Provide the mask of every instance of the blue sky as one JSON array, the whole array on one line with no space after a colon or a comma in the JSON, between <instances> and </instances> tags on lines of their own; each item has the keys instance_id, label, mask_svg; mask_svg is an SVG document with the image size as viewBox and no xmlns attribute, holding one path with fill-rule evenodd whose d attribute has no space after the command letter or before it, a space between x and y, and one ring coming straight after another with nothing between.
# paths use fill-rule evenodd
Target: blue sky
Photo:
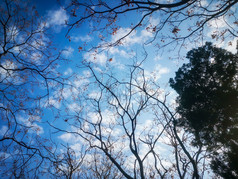
<instances>
[{"instance_id":1,"label":"blue sky","mask_svg":"<svg viewBox=\"0 0 238 179\"><path fill-rule=\"evenodd\" d=\"M43 106L44 114L41 119L36 120L35 127L40 129L35 133L46 138L54 129L50 128L46 122L47 121L62 129L72 131L79 130L72 125L77 113L80 112L91 122L97 122L99 117L94 109L92 104L84 99L87 97L98 99L99 91L98 85L91 83L91 74L90 70L82 66L83 61L90 62L95 72L105 83L110 78L103 73L113 74L117 79L128 81L129 73L132 65L142 62L147 53L147 57L141 65L144 70L145 77L151 90L158 90L158 98L162 100L167 92L170 94L167 101L168 105L173 104L176 94L169 86L168 82L170 78L174 77L176 71L182 64L187 62L185 57L187 52L192 49L203 44L207 41L212 41L211 35L218 25L221 28L225 28L224 20L220 19L212 21L205 31L204 42L196 43L191 42L180 49L172 45L161 50L156 47L156 40L148 45L142 45L150 40L154 34L148 27L152 27L158 25L163 19L157 13L147 19L147 24L136 31L122 41L122 45L109 48L103 48L89 51L89 48L102 44L101 38L98 32L88 33L92 30L93 22L87 22L76 28L74 28L69 32L70 40L66 38L67 28L65 21L71 22L73 19L56 1L52 0L33 1L40 15L45 21L46 25L53 35L52 40L56 47L63 50L63 57L69 60L67 63L60 63L56 71L60 72L64 77L70 77L68 83L74 86L73 89L66 85L62 91L51 91L48 102ZM118 118L115 114L115 109L108 108L108 104L102 103L103 125L108 127L105 131L105 136L110 135L117 140L116 147L125 147L126 154L128 148L121 144L128 144L122 137L123 135L123 129L117 126ZM153 107L142 113L138 120L139 125L137 132L139 137L147 133L156 134L162 129L162 123L156 123L152 116ZM141 14L130 13L126 16L122 16L118 22L119 27L116 33L112 35L107 33L102 34L107 42L114 42L128 32L131 21L136 20ZM86 142L81 138L69 133L64 133L60 132L52 135L53 139L58 142L64 144L69 144L76 152ZM161 152L169 156L164 165L170 165L169 162L173 157L168 139L169 133L163 136L158 147ZM216 45L227 49L235 53L236 39L228 39L223 42L213 40ZM138 96L143 97L140 93L137 97L136 91L132 101L135 103L135 109L138 105L137 100ZM141 143L141 155L145 154L148 148ZM140 82L141 71L137 70L138 76L133 76ZM167 34L171 29L167 26L161 33ZM127 90L126 85L118 89L121 93ZM133 157L129 155L128 160L128 165L131 165L130 160L133 161ZM176 35L183 35L188 32L182 30ZM5 130L7 126L1 125L1 131ZM68 1L62 1L62 6L66 5ZM228 41L232 41L232 46L228 46ZM152 129L156 124L159 130ZM184 29L187 29L188 24L184 24ZM105 95L103 99L106 100L108 96ZM159 85L159 89L153 82ZM83 126L88 129L91 126ZM57 119L58 111L60 115ZM64 147L60 145L59 149ZM24 119L19 119L24 122Z\"/></svg>"}]
</instances>

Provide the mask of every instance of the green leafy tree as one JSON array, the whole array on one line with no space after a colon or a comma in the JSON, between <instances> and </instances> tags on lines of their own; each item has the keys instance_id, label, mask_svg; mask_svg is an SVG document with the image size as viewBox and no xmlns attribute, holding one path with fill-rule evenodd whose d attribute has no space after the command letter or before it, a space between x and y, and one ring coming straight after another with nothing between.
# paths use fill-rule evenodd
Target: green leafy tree
<instances>
[{"instance_id":1,"label":"green leafy tree","mask_svg":"<svg viewBox=\"0 0 238 179\"><path fill-rule=\"evenodd\" d=\"M207 146L211 153L212 159L211 165L215 173L216 173L225 178L238 178L238 127L238 74L238 55L232 53L220 48L215 47L210 43L206 43L205 45L197 49L193 49L187 53L187 58L189 59L189 63L185 64L177 71L174 79L170 79L170 85L179 94L177 101L179 105L177 108L180 117L177 121L178 125L185 127L186 130L194 134L193 146Z\"/></svg>"}]
</instances>

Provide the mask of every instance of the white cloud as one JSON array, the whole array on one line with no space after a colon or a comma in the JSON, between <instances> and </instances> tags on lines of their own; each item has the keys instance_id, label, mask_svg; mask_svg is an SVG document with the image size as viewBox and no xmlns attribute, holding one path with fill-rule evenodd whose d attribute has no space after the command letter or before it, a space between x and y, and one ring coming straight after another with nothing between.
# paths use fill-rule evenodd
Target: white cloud
<instances>
[{"instance_id":1,"label":"white cloud","mask_svg":"<svg viewBox=\"0 0 238 179\"><path fill-rule=\"evenodd\" d=\"M79 76L76 76L73 82L73 84L76 88L80 88L81 89L85 87L85 85L86 87L89 82L90 82L87 77L88 76L83 76L77 75Z\"/></svg>"},{"instance_id":2,"label":"white cloud","mask_svg":"<svg viewBox=\"0 0 238 179\"><path fill-rule=\"evenodd\" d=\"M52 25L64 25L66 20L70 19L69 18L69 17L66 13L66 11L62 8L59 9L55 11L50 11L48 15L49 15L50 19L49 18L49 23Z\"/></svg>"},{"instance_id":3,"label":"white cloud","mask_svg":"<svg viewBox=\"0 0 238 179\"><path fill-rule=\"evenodd\" d=\"M214 44L215 45L220 48L223 48L235 54L237 51L236 47L237 43L237 39L235 38L232 40L228 42L226 41L219 42L221 41L215 41Z\"/></svg>"},{"instance_id":4,"label":"white cloud","mask_svg":"<svg viewBox=\"0 0 238 179\"><path fill-rule=\"evenodd\" d=\"M56 31L60 31L63 24L64 26L65 24L65 22L68 21L69 17L69 15L67 15L66 11L62 8L60 8L60 9L52 11L49 11L48 14L48 20L46 24L46 26L52 26L54 27Z\"/></svg>"},{"instance_id":5,"label":"white cloud","mask_svg":"<svg viewBox=\"0 0 238 179\"><path fill-rule=\"evenodd\" d=\"M41 65L42 64L41 60L42 56L39 52L36 52L32 54L31 57L32 62L37 65Z\"/></svg>"},{"instance_id":6,"label":"white cloud","mask_svg":"<svg viewBox=\"0 0 238 179\"><path fill-rule=\"evenodd\" d=\"M92 123L96 123L95 124L99 122L99 114L94 112L89 112L88 115L89 119Z\"/></svg>"},{"instance_id":7,"label":"white cloud","mask_svg":"<svg viewBox=\"0 0 238 179\"><path fill-rule=\"evenodd\" d=\"M79 42L80 41L85 42L89 42L93 40L93 38L91 36L87 35L85 36L71 36L71 40L74 42Z\"/></svg>"},{"instance_id":8,"label":"white cloud","mask_svg":"<svg viewBox=\"0 0 238 179\"><path fill-rule=\"evenodd\" d=\"M82 157L82 155L84 151L84 145L80 143L75 143L71 145L70 146L70 147L75 153L76 158L81 157ZM86 159L85 157L84 159Z\"/></svg>"},{"instance_id":9,"label":"white cloud","mask_svg":"<svg viewBox=\"0 0 238 179\"><path fill-rule=\"evenodd\" d=\"M215 29L219 28L223 28L227 26L226 23L223 18L217 18L213 19L210 21L208 23L211 28L215 28Z\"/></svg>"},{"instance_id":10,"label":"white cloud","mask_svg":"<svg viewBox=\"0 0 238 179\"><path fill-rule=\"evenodd\" d=\"M140 38L136 36L136 32L134 30L130 35L124 38L121 42L124 46L128 46L136 43L138 43L142 40ZM117 41L118 40L123 37L130 32L131 29L129 28L120 28L116 33L115 35L112 35L112 39L111 42L113 43Z\"/></svg>"},{"instance_id":11,"label":"white cloud","mask_svg":"<svg viewBox=\"0 0 238 179\"><path fill-rule=\"evenodd\" d=\"M81 106L79 104L75 103L72 103L68 105L69 110L72 112L76 111L77 112L81 110Z\"/></svg>"},{"instance_id":12,"label":"white cloud","mask_svg":"<svg viewBox=\"0 0 238 179\"><path fill-rule=\"evenodd\" d=\"M145 80L149 80L156 81L162 77L162 75L167 74L170 72L169 68L161 66L160 64L157 64L153 70L151 71L145 70L144 75L145 73ZM144 79L142 77L138 77L138 81L139 80L143 81Z\"/></svg>"},{"instance_id":13,"label":"white cloud","mask_svg":"<svg viewBox=\"0 0 238 179\"><path fill-rule=\"evenodd\" d=\"M106 110L102 112L102 114L103 118L102 123L107 125L111 124L115 124L117 116L113 112L108 110L107 108Z\"/></svg>"},{"instance_id":14,"label":"white cloud","mask_svg":"<svg viewBox=\"0 0 238 179\"><path fill-rule=\"evenodd\" d=\"M151 23L149 24L153 26L151 27L156 26L160 23L160 19L158 18L150 17L149 22Z\"/></svg>"},{"instance_id":15,"label":"white cloud","mask_svg":"<svg viewBox=\"0 0 238 179\"><path fill-rule=\"evenodd\" d=\"M149 38L153 36L153 33L147 30L142 30L140 34L139 33L138 35L136 31L133 31L130 35L126 37L122 40L121 41L122 45L125 46L132 46L130 45L145 43ZM123 37L130 32L131 29L129 28L120 28L116 33L115 35L112 35L111 43L113 43L117 41L118 40Z\"/></svg>"},{"instance_id":16,"label":"white cloud","mask_svg":"<svg viewBox=\"0 0 238 179\"><path fill-rule=\"evenodd\" d=\"M89 70L84 70L83 72L83 76L87 78L88 78L92 75L91 74Z\"/></svg>"},{"instance_id":17,"label":"white cloud","mask_svg":"<svg viewBox=\"0 0 238 179\"><path fill-rule=\"evenodd\" d=\"M236 54L238 49L236 49L237 45L238 42L236 38L235 38L230 42L227 43L229 44L226 44L224 48L229 51L235 54L235 52Z\"/></svg>"},{"instance_id":18,"label":"white cloud","mask_svg":"<svg viewBox=\"0 0 238 179\"><path fill-rule=\"evenodd\" d=\"M94 123L98 123L101 118L100 118L102 115L102 119L101 123L106 126L111 125L116 123L116 121L117 115L113 113L113 112L106 109L107 110L105 110L101 112L101 116L100 117L99 113L93 112L89 112L88 115L90 121Z\"/></svg>"},{"instance_id":19,"label":"white cloud","mask_svg":"<svg viewBox=\"0 0 238 179\"><path fill-rule=\"evenodd\" d=\"M119 49L115 47L111 47L110 49L109 47L109 53L112 54L116 54L120 53Z\"/></svg>"},{"instance_id":20,"label":"white cloud","mask_svg":"<svg viewBox=\"0 0 238 179\"><path fill-rule=\"evenodd\" d=\"M48 105L47 103L46 107L54 107L58 109L61 107L61 104L59 100L55 99L52 97L50 97L48 101Z\"/></svg>"},{"instance_id":21,"label":"white cloud","mask_svg":"<svg viewBox=\"0 0 238 179\"><path fill-rule=\"evenodd\" d=\"M100 53L95 52L93 53L88 52L83 55L85 56L83 56L86 61L94 63L94 64L105 65L107 60L108 60L108 58L105 53L102 52Z\"/></svg>"},{"instance_id":22,"label":"white cloud","mask_svg":"<svg viewBox=\"0 0 238 179\"><path fill-rule=\"evenodd\" d=\"M112 136L117 137L122 134L122 130L117 128L114 128L111 133Z\"/></svg>"},{"instance_id":23,"label":"white cloud","mask_svg":"<svg viewBox=\"0 0 238 179\"><path fill-rule=\"evenodd\" d=\"M135 54L133 53L129 53L124 50L120 49L116 47L111 47L108 49L108 53L111 55L119 55L121 57L125 58L129 58L133 56L135 56ZM115 61L114 59L113 63Z\"/></svg>"},{"instance_id":24,"label":"white cloud","mask_svg":"<svg viewBox=\"0 0 238 179\"><path fill-rule=\"evenodd\" d=\"M154 57L154 61L156 61L156 62L162 59L161 58L159 55L157 55Z\"/></svg>"},{"instance_id":25,"label":"white cloud","mask_svg":"<svg viewBox=\"0 0 238 179\"><path fill-rule=\"evenodd\" d=\"M2 136L7 132L8 128L8 127L4 125L4 126L1 127L0 132L0 136Z\"/></svg>"},{"instance_id":26,"label":"white cloud","mask_svg":"<svg viewBox=\"0 0 238 179\"><path fill-rule=\"evenodd\" d=\"M8 158L12 156L8 153L2 152L0 152L0 157L2 161L6 160Z\"/></svg>"},{"instance_id":27,"label":"white cloud","mask_svg":"<svg viewBox=\"0 0 238 179\"><path fill-rule=\"evenodd\" d=\"M37 124L36 123L36 122L40 122L40 117L38 116L30 116L27 118L25 118L21 116L17 118L20 120L19 121L23 123L25 125L30 128L28 132L31 133L37 133L39 136L39 134L43 134L44 133L44 129L40 126Z\"/></svg>"},{"instance_id":28,"label":"white cloud","mask_svg":"<svg viewBox=\"0 0 238 179\"><path fill-rule=\"evenodd\" d=\"M72 90L69 88L64 88L62 92L63 99L64 98L66 99L72 96Z\"/></svg>"},{"instance_id":29,"label":"white cloud","mask_svg":"<svg viewBox=\"0 0 238 179\"><path fill-rule=\"evenodd\" d=\"M79 137L71 133L65 133L61 135L60 134L59 139L60 139L67 143L75 142L79 141Z\"/></svg>"},{"instance_id":30,"label":"white cloud","mask_svg":"<svg viewBox=\"0 0 238 179\"><path fill-rule=\"evenodd\" d=\"M70 68L68 68L64 73L64 75L71 75L73 72L74 71Z\"/></svg>"},{"instance_id":31,"label":"white cloud","mask_svg":"<svg viewBox=\"0 0 238 179\"><path fill-rule=\"evenodd\" d=\"M150 38L153 37L153 33L148 30L142 30L141 33L141 41L145 42L148 38L149 36Z\"/></svg>"},{"instance_id":32,"label":"white cloud","mask_svg":"<svg viewBox=\"0 0 238 179\"><path fill-rule=\"evenodd\" d=\"M168 74L170 71L167 67L163 67L159 64L157 64L155 68L155 75L157 72L157 79L162 78L160 77L164 74Z\"/></svg>"},{"instance_id":33,"label":"white cloud","mask_svg":"<svg viewBox=\"0 0 238 179\"><path fill-rule=\"evenodd\" d=\"M66 48L63 52L62 54L67 58L72 56L72 55L74 51L75 50L71 47L66 47Z\"/></svg>"},{"instance_id":34,"label":"white cloud","mask_svg":"<svg viewBox=\"0 0 238 179\"><path fill-rule=\"evenodd\" d=\"M207 0L202 0L198 3L202 4L200 5L204 7L208 6L208 4Z\"/></svg>"},{"instance_id":35,"label":"white cloud","mask_svg":"<svg viewBox=\"0 0 238 179\"><path fill-rule=\"evenodd\" d=\"M118 62L117 59L123 57L123 59L127 59L132 57L136 54L132 51L129 52L122 49L122 47L112 47L104 49L104 50L106 50L99 53L97 51L91 52L86 52L83 56L85 61L93 63L98 65L105 66L107 62L110 62L110 66L111 65L120 69L124 69L124 64ZM131 41L131 39L126 39L127 45L129 44L127 43L134 43L134 42ZM138 42L139 44L139 39L141 38L138 38ZM136 43L137 40L135 39L135 44Z\"/></svg>"},{"instance_id":36,"label":"white cloud","mask_svg":"<svg viewBox=\"0 0 238 179\"><path fill-rule=\"evenodd\" d=\"M102 69L98 67L94 67L93 69L98 72L101 73L103 73L103 70Z\"/></svg>"},{"instance_id":37,"label":"white cloud","mask_svg":"<svg viewBox=\"0 0 238 179\"><path fill-rule=\"evenodd\" d=\"M9 60L7 60L1 63L2 67L1 69L0 67L0 79L2 82L9 81L13 82L14 79L14 83L17 83L17 80L19 83L18 73L13 71L14 70L4 70L7 69L15 69L17 68L16 64L15 64L11 61Z\"/></svg>"},{"instance_id":38,"label":"white cloud","mask_svg":"<svg viewBox=\"0 0 238 179\"><path fill-rule=\"evenodd\" d=\"M98 99L100 96L100 92L98 91L92 91L89 95L90 98L94 99Z\"/></svg>"},{"instance_id":39,"label":"white cloud","mask_svg":"<svg viewBox=\"0 0 238 179\"><path fill-rule=\"evenodd\" d=\"M11 26L7 28L7 35L6 33L7 41L11 40L9 41L13 41L17 39L19 34L19 29L15 26Z\"/></svg>"}]
</instances>

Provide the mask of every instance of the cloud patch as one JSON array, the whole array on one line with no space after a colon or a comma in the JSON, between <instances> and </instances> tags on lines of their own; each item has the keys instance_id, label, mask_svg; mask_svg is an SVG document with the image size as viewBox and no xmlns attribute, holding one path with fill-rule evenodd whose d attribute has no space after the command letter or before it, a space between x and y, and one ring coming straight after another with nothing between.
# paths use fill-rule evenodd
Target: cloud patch
<instances>
[{"instance_id":1,"label":"cloud patch","mask_svg":"<svg viewBox=\"0 0 238 179\"><path fill-rule=\"evenodd\" d=\"M93 38L91 36L87 35L85 36L71 36L71 40L74 42L79 42L80 41L85 42L89 42L93 40Z\"/></svg>"},{"instance_id":2,"label":"cloud patch","mask_svg":"<svg viewBox=\"0 0 238 179\"><path fill-rule=\"evenodd\" d=\"M63 25L65 25L66 21L70 20L69 19L69 16L63 8L61 8L57 10L52 10L48 12L47 19L48 19L46 25L46 26L50 27L49 26L53 27L58 33L60 31Z\"/></svg>"},{"instance_id":3,"label":"cloud patch","mask_svg":"<svg viewBox=\"0 0 238 179\"><path fill-rule=\"evenodd\" d=\"M66 47L62 54L63 54L63 56L67 58L72 56L73 55L74 49L73 48L69 46L70 47Z\"/></svg>"}]
</instances>

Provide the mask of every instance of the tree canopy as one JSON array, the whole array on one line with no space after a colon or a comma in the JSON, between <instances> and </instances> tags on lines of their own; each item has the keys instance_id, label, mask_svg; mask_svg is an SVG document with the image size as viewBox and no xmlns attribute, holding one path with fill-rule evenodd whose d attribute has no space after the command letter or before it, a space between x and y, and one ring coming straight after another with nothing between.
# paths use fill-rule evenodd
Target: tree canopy
<instances>
[{"instance_id":1,"label":"tree canopy","mask_svg":"<svg viewBox=\"0 0 238 179\"><path fill-rule=\"evenodd\" d=\"M238 58L237 54L233 54L225 50L214 46L210 43L205 43L207 44L197 49L193 49L187 53L187 58L189 59L189 63L185 64L177 71L174 79L170 79L170 85L179 95L177 99L178 105L177 109L180 117L177 121L180 126L184 127L190 132L194 134L195 138L193 142L194 145L206 145L213 155L213 169L222 176L231 176L235 179L238 175L237 151L238 147L237 143L238 141L238 107Z\"/></svg>"}]
</instances>

